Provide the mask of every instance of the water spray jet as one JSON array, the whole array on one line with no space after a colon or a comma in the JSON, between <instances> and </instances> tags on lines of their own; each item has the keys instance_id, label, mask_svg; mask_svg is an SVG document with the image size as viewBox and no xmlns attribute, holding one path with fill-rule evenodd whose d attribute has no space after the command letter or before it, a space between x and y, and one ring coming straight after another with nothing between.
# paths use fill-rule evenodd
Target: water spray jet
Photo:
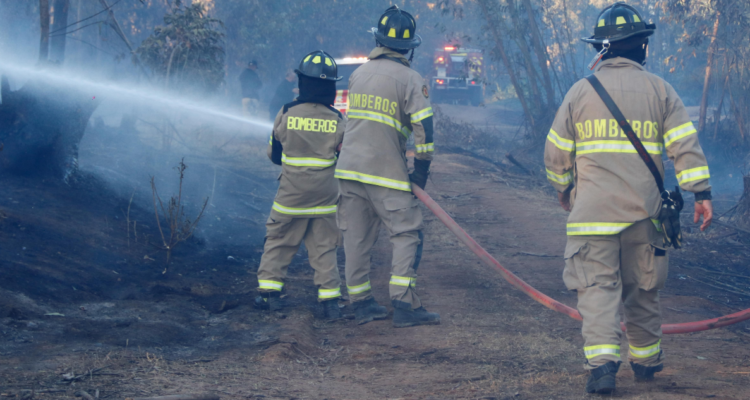
<instances>
[{"instance_id":1,"label":"water spray jet","mask_svg":"<svg viewBox=\"0 0 750 400\"><path fill-rule=\"evenodd\" d=\"M250 125L256 128L252 131L240 133L246 134L250 133L260 136L266 136L274 126L269 122L252 119L218 109L213 106L197 101L175 98L175 95L142 86L126 86L109 82L104 83L95 81L79 75L71 74L61 69L43 69L4 62L0 62L0 72L12 74L16 78L21 78L56 85L73 86L79 91L89 92L92 100L106 100L108 95L118 100L140 105L152 105L158 107L165 107L177 110L194 112L220 119L228 120Z\"/></svg>"}]
</instances>

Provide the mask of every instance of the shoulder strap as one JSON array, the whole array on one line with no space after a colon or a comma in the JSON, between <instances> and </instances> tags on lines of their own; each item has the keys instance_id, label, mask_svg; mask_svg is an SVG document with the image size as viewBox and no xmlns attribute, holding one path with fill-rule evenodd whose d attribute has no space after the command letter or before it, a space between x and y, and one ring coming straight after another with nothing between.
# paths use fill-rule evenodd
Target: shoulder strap
<instances>
[{"instance_id":1,"label":"shoulder strap","mask_svg":"<svg viewBox=\"0 0 750 400\"><path fill-rule=\"evenodd\" d=\"M339 119L343 119L343 117L340 111L333 107L334 106L329 105L325 105L328 109L332 111L337 115Z\"/></svg>"},{"instance_id":2,"label":"shoulder strap","mask_svg":"<svg viewBox=\"0 0 750 400\"><path fill-rule=\"evenodd\" d=\"M664 192L664 187L663 180L657 166L650 155L646 150L639 138L636 135L627 120L601 83L593 74L586 78L603 101L618 123L625 133L627 137L635 148L637 152L649 169L655 179L660 193Z\"/></svg>"}]
</instances>

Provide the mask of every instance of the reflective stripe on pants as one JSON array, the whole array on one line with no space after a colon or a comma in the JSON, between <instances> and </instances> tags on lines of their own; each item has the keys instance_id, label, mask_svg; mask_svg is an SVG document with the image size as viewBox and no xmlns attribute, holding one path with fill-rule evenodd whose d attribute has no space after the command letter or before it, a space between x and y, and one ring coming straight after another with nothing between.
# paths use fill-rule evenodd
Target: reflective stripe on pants
<instances>
[{"instance_id":1,"label":"reflective stripe on pants","mask_svg":"<svg viewBox=\"0 0 750 400\"><path fill-rule=\"evenodd\" d=\"M592 346L584 347L584 353L587 359L590 360L598 356L607 355L612 355L620 357L620 345L596 345Z\"/></svg>"},{"instance_id":2,"label":"reflective stripe on pants","mask_svg":"<svg viewBox=\"0 0 750 400\"><path fill-rule=\"evenodd\" d=\"M388 231L393 248L391 276L409 280L417 278L414 269L420 239L419 231L422 227L422 215L417 201L411 193L353 181L339 180L340 198L337 218L343 235L346 258L346 278L350 296L353 302L365 300L372 297L370 283L370 275L371 252L379 233L382 223ZM389 284L390 299L408 303L414 308L419 308L421 303L413 285L408 280L406 285Z\"/></svg>"},{"instance_id":3,"label":"reflective stripe on pants","mask_svg":"<svg viewBox=\"0 0 750 400\"><path fill-rule=\"evenodd\" d=\"M314 271L313 283L319 287L319 301L328 300L320 294L332 295L334 291L340 293L341 282L337 265L336 250L339 240L339 231L336 225L335 218L332 213L330 216L313 218L296 218L284 216L278 217L270 217L266 223L267 231L264 249L257 275L261 292L267 292L282 289L288 267L303 240L308 253L309 262Z\"/></svg>"},{"instance_id":4,"label":"reflective stripe on pants","mask_svg":"<svg viewBox=\"0 0 750 400\"><path fill-rule=\"evenodd\" d=\"M658 342L650 346L642 347L637 347L633 345L630 345L630 354L633 358L642 359L652 357L660 353L661 351L660 345L661 341L660 339Z\"/></svg>"},{"instance_id":5,"label":"reflective stripe on pants","mask_svg":"<svg viewBox=\"0 0 750 400\"><path fill-rule=\"evenodd\" d=\"M661 317L659 307L659 291L664 285L667 275L668 257L662 246L662 238L651 219L646 219L633 224L617 235L569 236L565 252L565 266L563 277L566 287L578 293L578 309L583 317L582 332L585 341L584 348L587 359L587 368L594 368L603 365L609 361L620 361L620 350L622 331L620 325L620 304L624 305L628 344L637 352L630 352L629 359L645 366L657 365L663 358L661 353L653 350L639 353L639 349L648 348L661 339Z\"/></svg>"},{"instance_id":6,"label":"reflective stripe on pants","mask_svg":"<svg viewBox=\"0 0 750 400\"><path fill-rule=\"evenodd\" d=\"M324 289L320 288L318 296L319 300L329 300L334 298L341 297L341 293L340 288L330 289Z\"/></svg>"}]
</instances>

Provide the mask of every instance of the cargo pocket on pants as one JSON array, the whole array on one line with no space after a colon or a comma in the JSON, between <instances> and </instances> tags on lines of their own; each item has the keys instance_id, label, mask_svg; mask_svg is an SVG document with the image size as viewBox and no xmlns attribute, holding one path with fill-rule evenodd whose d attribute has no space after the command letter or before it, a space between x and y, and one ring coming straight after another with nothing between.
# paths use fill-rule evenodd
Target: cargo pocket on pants
<instances>
[{"instance_id":1,"label":"cargo pocket on pants","mask_svg":"<svg viewBox=\"0 0 750 400\"><path fill-rule=\"evenodd\" d=\"M395 235L406 232L422 230L422 214L418 207L419 203L417 199L404 193L402 196L387 198L383 200L384 207L388 214L390 225L391 233Z\"/></svg>"},{"instance_id":2,"label":"cargo pocket on pants","mask_svg":"<svg viewBox=\"0 0 750 400\"><path fill-rule=\"evenodd\" d=\"M639 284L640 289L646 291L663 289L667 280L668 270L668 255L667 251L663 246L652 243L650 246L644 246L646 254L641 254L641 259L637 261L641 269L641 274Z\"/></svg>"},{"instance_id":3,"label":"cargo pocket on pants","mask_svg":"<svg viewBox=\"0 0 750 400\"><path fill-rule=\"evenodd\" d=\"M339 230L344 231L347 229L347 225L346 221L345 212L346 205L345 204L344 196L340 195L339 194L337 203L336 222L337 226Z\"/></svg>"},{"instance_id":4,"label":"cargo pocket on pants","mask_svg":"<svg viewBox=\"0 0 750 400\"><path fill-rule=\"evenodd\" d=\"M574 291L581 290L589 286L584 265L584 258L588 248L588 243L574 240L569 240L566 246L564 257L565 259L565 267L563 273L563 280L568 290Z\"/></svg>"},{"instance_id":5,"label":"cargo pocket on pants","mask_svg":"<svg viewBox=\"0 0 750 400\"><path fill-rule=\"evenodd\" d=\"M269 217L266 223L266 227L267 231L265 236L267 239L280 238L285 236L288 231L292 221L292 217Z\"/></svg>"}]
</instances>

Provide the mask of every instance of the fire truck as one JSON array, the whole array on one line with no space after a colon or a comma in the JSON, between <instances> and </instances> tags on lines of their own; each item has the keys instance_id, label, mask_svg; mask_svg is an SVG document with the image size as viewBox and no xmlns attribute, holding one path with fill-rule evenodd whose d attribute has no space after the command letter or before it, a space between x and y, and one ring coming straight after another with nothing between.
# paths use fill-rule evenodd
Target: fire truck
<instances>
[{"instance_id":1,"label":"fire truck","mask_svg":"<svg viewBox=\"0 0 750 400\"><path fill-rule=\"evenodd\" d=\"M370 60L366 57L346 57L346 58L335 59L338 67L338 75L344 78L337 82L336 85L337 92L334 107L343 114L346 114L348 110L348 85L351 74L360 66Z\"/></svg>"},{"instance_id":2,"label":"fire truck","mask_svg":"<svg viewBox=\"0 0 750 400\"><path fill-rule=\"evenodd\" d=\"M485 68L482 50L478 49L463 48L458 45L447 45L442 48L436 49L433 62L434 66L430 79L432 101L438 103L449 103L470 104L478 107L484 100L484 74Z\"/></svg>"}]
</instances>

